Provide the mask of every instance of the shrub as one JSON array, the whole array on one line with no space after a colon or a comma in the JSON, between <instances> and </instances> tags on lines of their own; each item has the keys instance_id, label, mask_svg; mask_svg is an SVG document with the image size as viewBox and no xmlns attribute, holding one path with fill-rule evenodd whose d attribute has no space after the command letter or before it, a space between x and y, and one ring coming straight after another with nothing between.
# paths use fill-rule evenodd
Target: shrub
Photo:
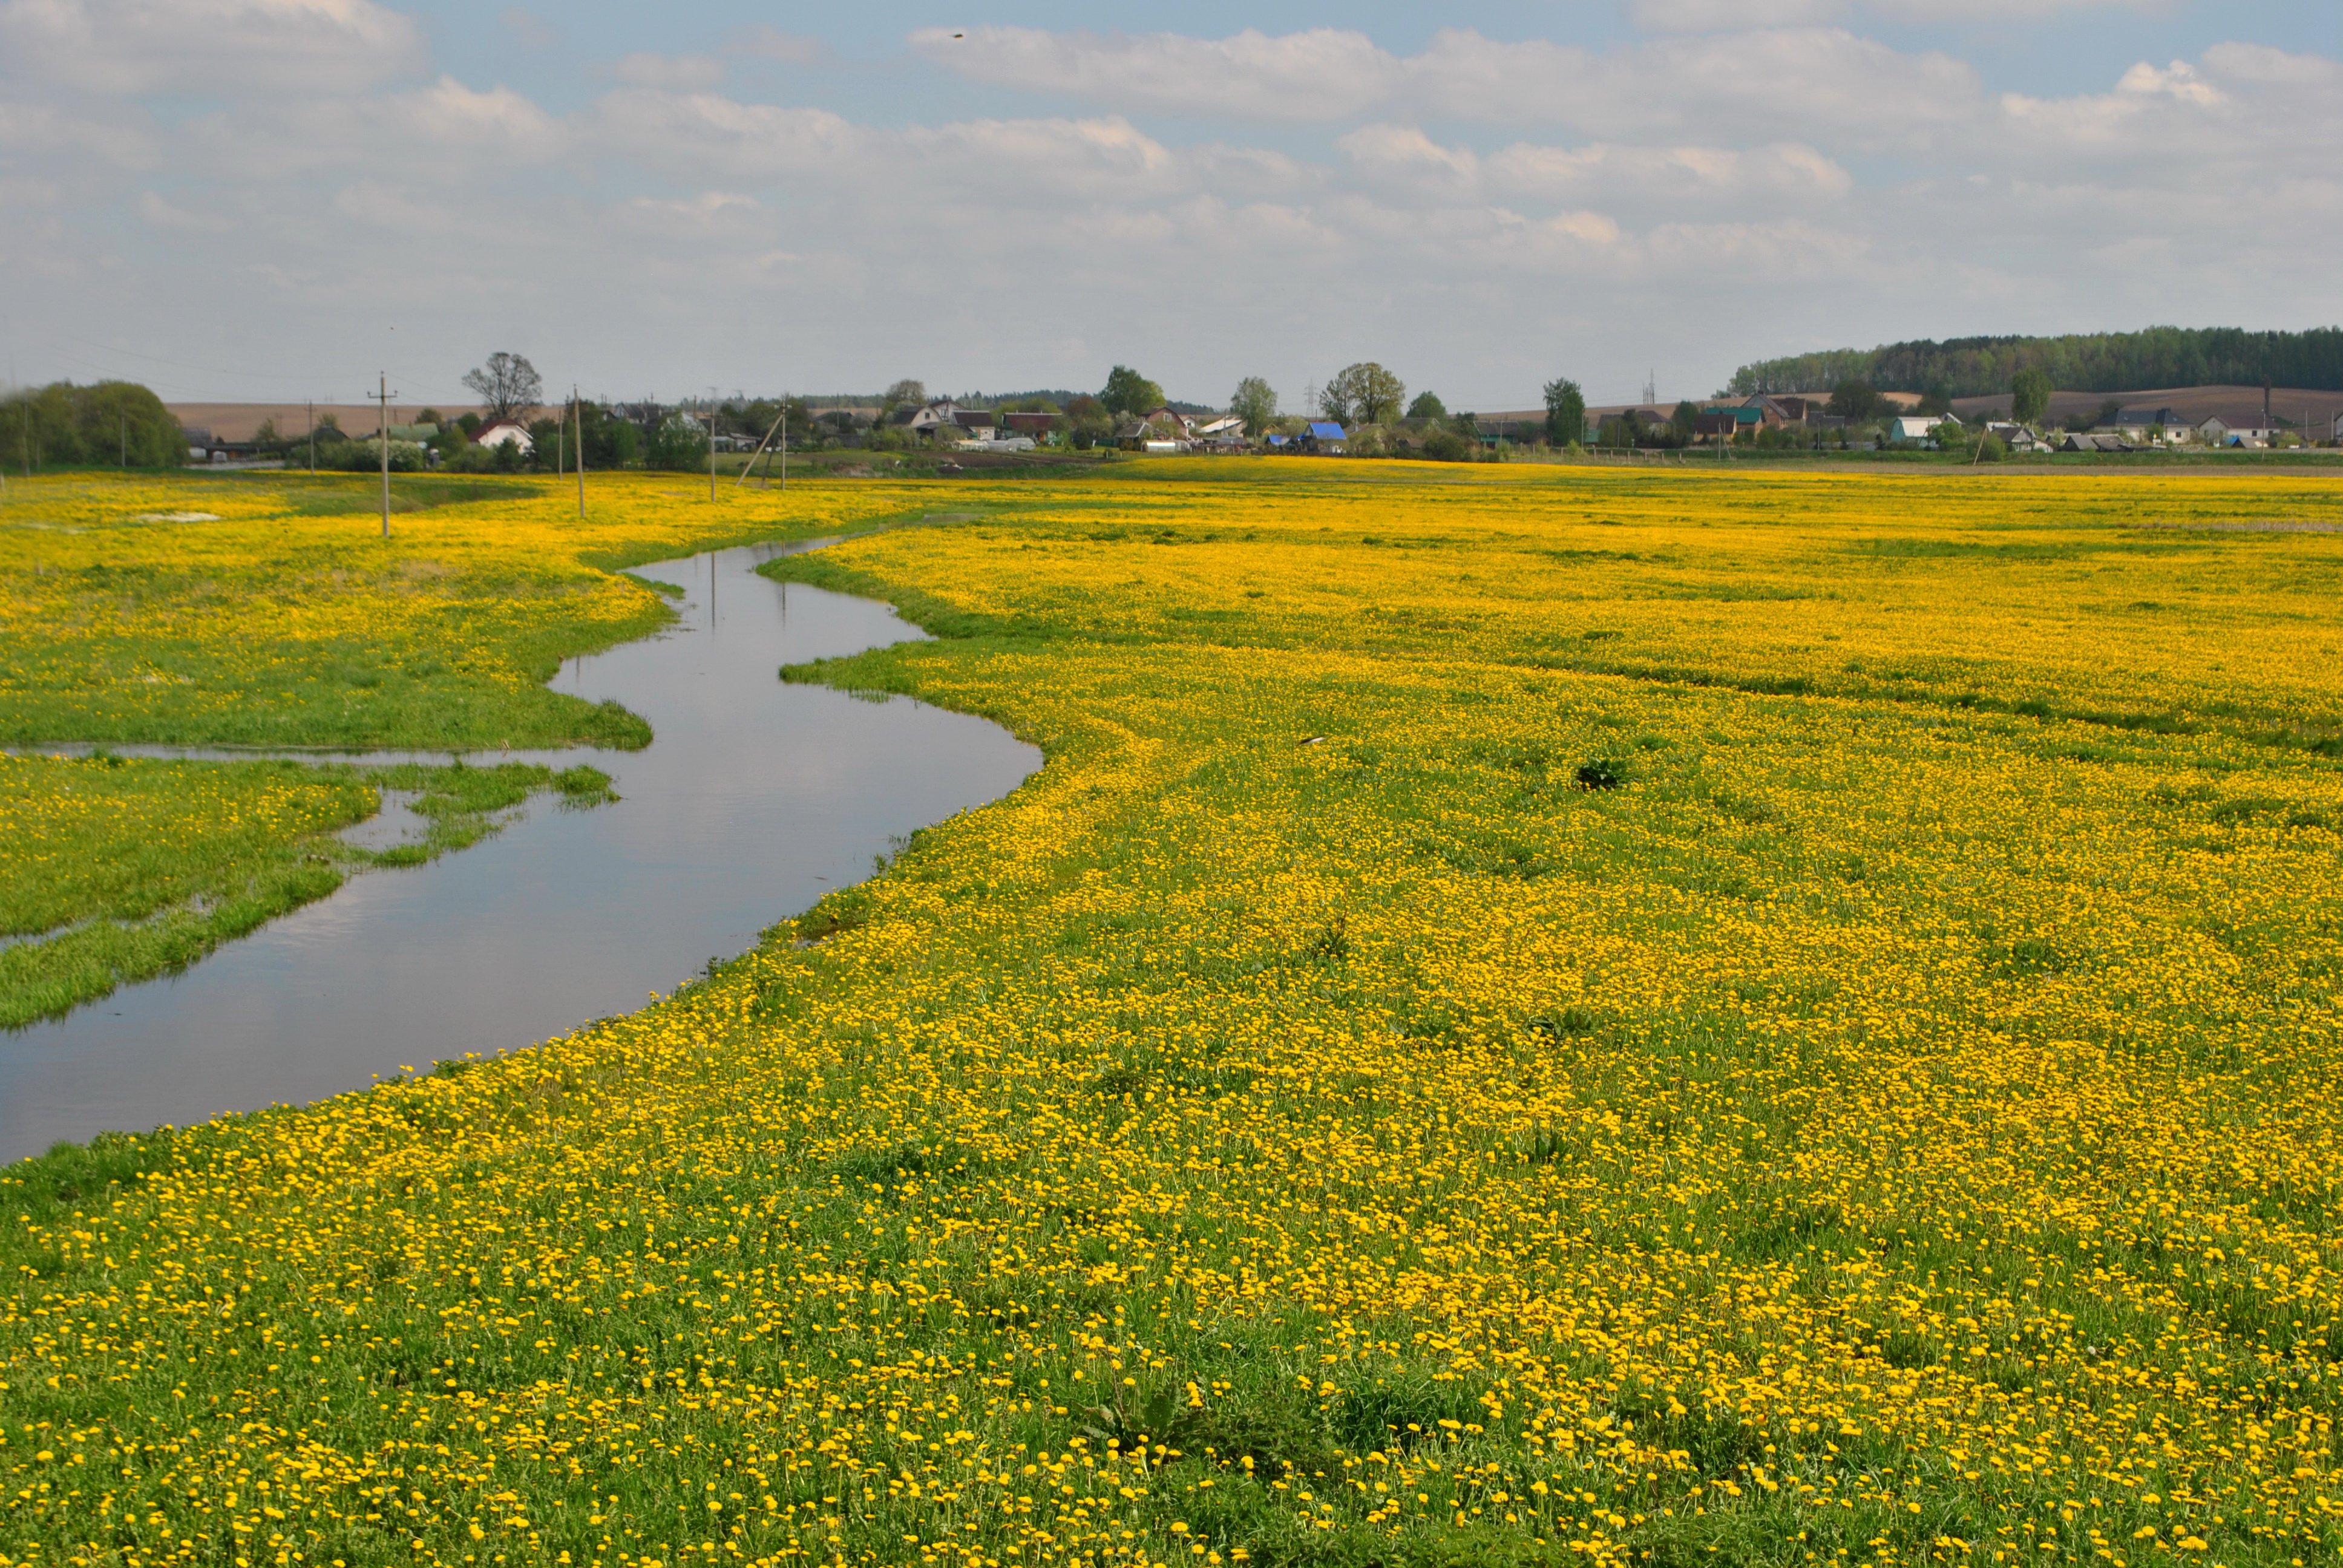
<instances>
[{"instance_id":1,"label":"shrub","mask_svg":"<svg viewBox=\"0 0 2343 1568\"><path fill-rule=\"evenodd\" d=\"M1578 788L1588 790L1608 790L1617 789L1624 780L1622 765L1611 759L1595 758L1581 765L1575 771L1575 782Z\"/></svg>"}]
</instances>

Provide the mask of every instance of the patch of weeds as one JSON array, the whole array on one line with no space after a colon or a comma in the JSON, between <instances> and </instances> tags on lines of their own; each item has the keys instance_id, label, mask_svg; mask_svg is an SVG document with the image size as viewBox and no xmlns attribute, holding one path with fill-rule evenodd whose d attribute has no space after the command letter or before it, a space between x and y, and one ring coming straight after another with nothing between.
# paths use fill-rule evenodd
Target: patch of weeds
<instances>
[{"instance_id":1,"label":"patch of weeds","mask_svg":"<svg viewBox=\"0 0 2343 1568\"><path fill-rule=\"evenodd\" d=\"M1554 757L1545 748L1533 744L1490 744L1474 747L1471 753L1474 759L1489 766L1537 778L1544 778L1553 766Z\"/></svg>"},{"instance_id":2,"label":"patch of weeds","mask_svg":"<svg viewBox=\"0 0 2343 1568\"><path fill-rule=\"evenodd\" d=\"M1573 1003L1553 1013L1531 1018L1527 1026L1531 1032L1551 1042L1559 1043L1563 1039L1584 1037L1595 1033L1602 1025L1600 1016L1590 1009Z\"/></svg>"},{"instance_id":3,"label":"patch of weeds","mask_svg":"<svg viewBox=\"0 0 2343 1568\"><path fill-rule=\"evenodd\" d=\"M1147 1083L1151 1076L1150 1069L1123 1063L1103 1071L1091 1081L1089 1086L1093 1092L1107 1098L1119 1098L1136 1092Z\"/></svg>"},{"instance_id":4,"label":"patch of weeds","mask_svg":"<svg viewBox=\"0 0 2343 1568\"><path fill-rule=\"evenodd\" d=\"M2071 967L2074 960L2059 951L2048 940L2037 937L2026 937L2006 943L1988 944L1982 956L1989 971L2005 976L2025 978L2061 972Z\"/></svg>"},{"instance_id":5,"label":"patch of weeds","mask_svg":"<svg viewBox=\"0 0 2343 1568\"><path fill-rule=\"evenodd\" d=\"M591 766L580 764L558 772L553 776L553 782L560 796L560 804L564 809L583 809L615 802L620 799L608 775Z\"/></svg>"},{"instance_id":6,"label":"patch of weeds","mask_svg":"<svg viewBox=\"0 0 2343 1568\"><path fill-rule=\"evenodd\" d=\"M1671 1394L1658 1394L1644 1400L1624 1400L1614 1405L1614 1414L1631 1430L1637 1443L1682 1454L1696 1473L1705 1477L1729 1476L1752 1461L1764 1459L1768 1441L1763 1430L1744 1424L1732 1412L1708 1412L1704 1408L1686 1404Z\"/></svg>"},{"instance_id":7,"label":"patch of weeds","mask_svg":"<svg viewBox=\"0 0 2343 1568\"><path fill-rule=\"evenodd\" d=\"M2274 814L2288 810L2292 802L2275 798L2261 796L2243 796L2222 800L2211 807L2207 813L2209 819L2217 823L2235 823L2258 816Z\"/></svg>"},{"instance_id":8,"label":"patch of weeds","mask_svg":"<svg viewBox=\"0 0 2343 1568\"><path fill-rule=\"evenodd\" d=\"M809 946L837 935L861 928L869 921L868 900L856 890L845 890L828 895L791 924L792 935L798 946Z\"/></svg>"},{"instance_id":9,"label":"patch of weeds","mask_svg":"<svg viewBox=\"0 0 2343 1568\"><path fill-rule=\"evenodd\" d=\"M950 1145L907 1141L889 1148L857 1150L832 1161L831 1172L856 1192L880 1189L891 1200L906 1186L964 1179L970 1173L968 1157Z\"/></svg>"},{"instance_id":10,"label":"patch of weeds","mask_svg":"<svg viewBox=\"0 0 2343 1568\"><path fill-rule=\"evenodd\" d=\"M1346 933L1346 919L1338 917L1306 943L1303 950L1304 955L1320 961L1335 962L1346 960L1352 955L1353 948Z\"/></svg>"},{"instance_id":11,"label":"patch of weeds","mask_svg":"<svg viewBox=\"0 0 2343 1568\"><path fill-rule=\"evenodd\" d=\"M1581 764L1574 772L1574 782L1580 789L1591 791L1617 789L1625 780L1624 766L1614 759L1598 758Z\"/></svg>"},{"instance_id":12,"label":"patch of weeds","mask_svg":"<svg viewBox=\"0 0 2343 1568\"><path fill-rule=\"evenodd\" d=\"M1488 1413L1480 1402L1484 1391L1480 1385L1461 1380L1442 1381L1422 1375L1395 1382L1382 1380L1344 1389L1332 1414L1333 1434L1346 1448L1362 1454L1373 1451L1393 1452L1481 1432Z\"/></svg>"},{"instance_id":13,"label":"patch of weeds","mask_svg":"<svg viewBox=\"0 0 2343 1568\"><path fill-rule=\"evenodd\" d=\"M144 1136L113 1132L100 1134L85 1145L57 1142L46 1153L17 1163L0 1181L9 1211L44 1227L73 1211L100 1211L136 1189L139 1177L167 1165L175 1150L175 1133L161 1131Z\"/></svg>"},{"instance_id":14,"label":"patch of weeds","mask_svg":"<svg viewBox=\"0 0 2343 1568\"><path fill-rule=\"evenodd\" d=\"M1777 814L1770 803L1761 799L1740 795L1727 789L1718 789L1711 791L1709 798L1712 805L1723 815L1735 820L1752 825L1770 824L1777 820Z\"/></svg>"},{"instance_id":15,"label":"patch of weeds","mask_svg":"<svg viewBox=\"0 0 2343 1568\"><path fill-rule=\"evenodd\" d=\"M1177 1384L1120 1388L1114 1401L1081 1411L1081 1432L1095 1442L1131 1448L1143 1442L1221 1465L1250 1465L1256 1474L1308 1473L1339 1469L1343 1454L1331 1441L1314 1398L1279 1383L1253 1382L1198 1403Z\"/></svg>"},{"instance_id":16,"label":"patch of weeds","mask_svg":"<svg viewBox=\"0 0 2343 1568\"><path fill-rule=\"evenodd\" d=\"M1457 870L1483 875L1530 879L1547 874L1554 866L1541 848L1511 838L1477 834L1466 842L1441 846L1434 851L1440 859Z\"/></svg>"}]
</instances>

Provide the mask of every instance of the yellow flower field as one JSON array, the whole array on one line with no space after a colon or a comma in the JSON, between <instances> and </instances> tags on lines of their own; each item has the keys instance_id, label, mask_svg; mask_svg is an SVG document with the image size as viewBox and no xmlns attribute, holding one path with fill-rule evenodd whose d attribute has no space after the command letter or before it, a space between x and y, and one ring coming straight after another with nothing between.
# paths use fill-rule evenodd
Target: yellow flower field
<instances>
[{"instance_id":1,"label":"yellow flower field","mask_svg":"<svg viewBox=\"0 0 2343 1568\"><path fill-rule=\"evenodd\" d=\"M1011 799L920 833L879 878L642 1014L329 1102L56 1154L0 1174L11 1293L0 1300L0 1563L2324 1563L2343 1553L2337 1200L2343 984L2341 487L2316 478L1678 474L1203 460L986 486L832 484L738 501L703 537L960 512L974 520L880 531L769 569L886 595L940 637L789 674L991 714L1045 746L1050 764ZM557 497L447 506L392 550L318 536L298 609L425 653L476 637L481 682L504 681L637 590L594 569L689 548L695 519L646 482L609 486L624 528L565 537ZM126 658L149 616L226 691L252 625L287 648L266 689L297 696L310 678L287 605L206 607L181 558L258 572L274 526L224 518L138 548L170 584L91 616L91 648ZM530 558L571 608L448 615L475 576ZM196 723L207 708L91 705L117 723Z\"/></svg>"}]
</instances>

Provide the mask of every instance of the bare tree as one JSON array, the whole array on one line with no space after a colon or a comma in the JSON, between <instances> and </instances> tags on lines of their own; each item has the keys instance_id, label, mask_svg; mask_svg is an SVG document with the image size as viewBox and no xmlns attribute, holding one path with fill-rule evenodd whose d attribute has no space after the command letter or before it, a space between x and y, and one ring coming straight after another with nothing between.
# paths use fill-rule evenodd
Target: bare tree
<instances>
[{"instance_id":1,"label":"bare tree","mask_svg":"<svg viewBox=\"0 0 2343 1568\"><path fill-rule=\"evenodd\" d=\"M462 380L480 399L491 422L504 419L524 424L540 407L543 383L528 357L502 351L492 354L485 365L466 374Z\"/></svg>"}]
</instances>

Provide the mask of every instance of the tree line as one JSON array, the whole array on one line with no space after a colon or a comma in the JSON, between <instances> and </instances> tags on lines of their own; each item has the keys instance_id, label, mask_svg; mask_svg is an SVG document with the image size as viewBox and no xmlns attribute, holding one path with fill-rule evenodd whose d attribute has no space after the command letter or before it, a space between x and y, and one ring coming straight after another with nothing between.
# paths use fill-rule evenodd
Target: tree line
<instances>
[{"instance_id":1,"label":"tree line","mask_svg":"<svg viewBox=\"0 0 2343 1568\"><path fill-rule=\"evenodd\" d=\"M45 467L116 467L142 468L175 467L186 461L187 450L178 424L152 390L134 383L109 381L85 387L60 383L19 391L0 401L0 470L24 472Z\"/></svg>"},{"instance_id":2,"label":"tree line","mask_svg":"<svg viewBox=\"0 0 2343 1568\"><path fill-rule=\"evenodd\" d=\"M2007 391L2020 372L2038 371L2056 388L2109 394L2201 385L2271 385L2343 391L2343 328L2318 328L2299 332L2159 327L2137 332L2035 337L2008 336L1900 342L1866 350L1843 349L1758 361L1737 368L1723 396L1820 390L1857 379L1878 388L1948 397L1994 395Z\"/></svg>"}]
</instances>

